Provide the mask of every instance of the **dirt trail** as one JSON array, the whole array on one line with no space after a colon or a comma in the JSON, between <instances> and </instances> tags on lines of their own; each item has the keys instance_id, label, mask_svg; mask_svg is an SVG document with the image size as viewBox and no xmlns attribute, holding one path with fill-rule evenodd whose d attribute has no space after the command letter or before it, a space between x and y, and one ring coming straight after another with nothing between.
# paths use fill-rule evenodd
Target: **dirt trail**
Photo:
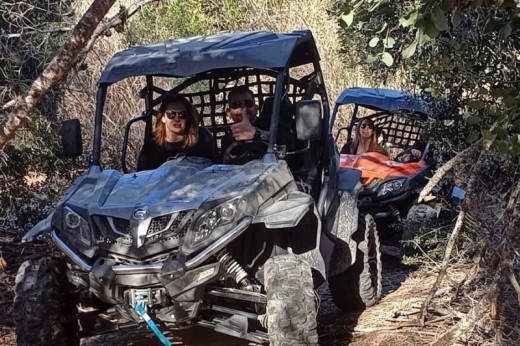
<instances>
[{"instance_id":1,"label":"dirt trail","mask_svg":"<svg viewBox=\"0 0 520 346\"><path fill-rule=\"evenodd\" d=\"M395 259L384 257L383 284L383 297L380 303L360 313L345 313L335 307L326 283L318 291L321 299L318 319L319 345L354 345L358 346L373 345L426 345L429 338L417 331L396 329L395 315L401 311L412 309L422 297L426 296L431 279L423 278L400 265ZM49 245L20 245L13 236L1 236L0 241L0 249L8 265L7 270L0 273L0 336L0 345L15 345L14 328L12 313L13 286L17 268L25 259L38 256L42 253L49 251ZM198 346L210 344L217 346L243 346L255 344L198 327L194 327L188 330L168 332L167 335L174 345ZM160 342L145 328L122 330L106 335L82 339L81 346L109 346L113 345L160 346Z\"/></svg>"}]
</instances>

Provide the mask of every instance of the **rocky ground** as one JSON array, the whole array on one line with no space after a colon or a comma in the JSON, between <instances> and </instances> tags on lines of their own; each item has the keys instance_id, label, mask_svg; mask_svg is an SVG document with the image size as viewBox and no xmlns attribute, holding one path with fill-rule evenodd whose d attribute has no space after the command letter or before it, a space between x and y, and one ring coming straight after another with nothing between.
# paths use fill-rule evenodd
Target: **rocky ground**
<instances>
[{"instance_id":1,"label":"rocky ground","mask_svg":"<svg viewBox=\"0 0 520 346\"><path fill-rule=\"evenodd\" d=\"M435 279L434 273L426 270L412 271L407 267L403 266L394 258L384 256L383 289L383 297L380 303L360 313L345 313L335 307L326 284L319 288L319 294L321 298L318 321L319 341L320 345L354 345L358 346L373 345L398 346L415 345L429 345L443 330L456 323L456 315L448 314L431 318L425 327L419 328L415 321L421 301L425 298ZM0 345L15 345L14 326L12 315L13 283L18 266L26 259L38 256L50 250L49 244L31 245L20 244L17 236L6 235L0 237L0 251L7 265L0 273ZM161 344L147 328L131 328L105 335L83 339L81 346L117 345L151 346ZM174 345L203 345L210 344L218 346L254 345L245 341L217 333L199 327L195 327L188 330L171 332L167 334Z\"/></svg>"}]
</instances>

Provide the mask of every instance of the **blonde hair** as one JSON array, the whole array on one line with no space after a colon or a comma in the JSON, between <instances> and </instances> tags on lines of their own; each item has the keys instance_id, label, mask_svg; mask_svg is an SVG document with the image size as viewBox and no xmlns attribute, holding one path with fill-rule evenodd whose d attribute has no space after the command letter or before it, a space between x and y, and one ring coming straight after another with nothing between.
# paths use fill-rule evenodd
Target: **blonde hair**
<instances>
[{"instance_id":1,"label":"blonde hair","mask_svg":"<svg viewBox=\"0 0 520 346\"><path fill-rule=\"evenodd\" d=\"M356 135L353 141L353 148L358 148L359 143L361 136L360 132L361 128L361 124L364 123L371 125L373 131L372 135L370 139L369 146L367 150L369 152L382 152L381 148L377 142L375 127L373 120L369 119L361 119L357 125L356 126Z\"/></svg>"},{"instance_id":2,"label":"blonde hair","mask_svg":"<svg viewBox=\"0 0 520 346\"><path fill-rule=\"evenodd\" d=\"M157 114L157 117L155 127L155 141L157 145L162 146L166 145L166 125L162 120L169 105L176 103L180 103L184 105L187 111L186 124L184 131L182 145L185 148L191 147L197 143L198 137L198 130L199 114L195 107L184 97L178 94L177 94L166 97L162 102Z\"/></svg>"}]
</instances>

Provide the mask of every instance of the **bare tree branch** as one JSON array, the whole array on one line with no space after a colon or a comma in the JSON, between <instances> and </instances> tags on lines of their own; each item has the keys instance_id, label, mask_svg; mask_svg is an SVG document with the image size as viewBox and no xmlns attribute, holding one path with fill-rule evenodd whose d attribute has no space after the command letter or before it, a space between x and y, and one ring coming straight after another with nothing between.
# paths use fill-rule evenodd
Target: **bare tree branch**
<instances>
[{"instance_id":1,"label":"bare tree branch","mask_svg":"<svg viewBox=\"0 0 520 346\"><path fill-rule=\"evenodd\" d=\"M116 28L116 31L120 31L128 19L134 15L146 5L152 3L156 2L158 0L138 0L129 6L125 8L126 7L121 7L119 12L108 20L98 27L87 44L78 55L76 59L76 64L79 64L80 61L84 59L86 55L92 48L95 43L99 37L106 34L111 28Z\"/></svg>"},{"instance_id":2,"label":"bare tree branch","mask_svg":"<svg viewBox=\"0 0 520 346\"><path fill-rule=\"evenodd\" d=\"M84 48L102 19L115 2L115 0L95 0L75 27L73 32L63 49L49 64L42 73L31 85L29 90L15 106L6 119L0 125L0 150L3 150L6 144L14 135L16 131L30 120L30 115L39 101L50 89L55 84L63 79L74 65L75 60L80 51Z\"/></svg>"},{"instance_id":3,"label":"bare tree branch","mask_svg":"<svg viewBox=\"0 0 520 346\"><path fill-rule=\"evenodd\" d=\"M432 288L429 294L423 303L422 303L420 316L419 317L421 326L424 326L428 306L433 298L441 283L445 275L454 245L458 237L464 223L466 213L462 210L460 212L453 230L448 241L440 271Z\"/></svg>"},{"instance_id":4,"label":"bare tree branch","mask_svg":"<svg viewBox=\"0 0 520 346\"><path fill-rule=\"evenodd\" d=\"M464 158L472 153L480 147L482 143L482 139L474 143L470 146L455 156L438 169L434 175L426 185L421 192L418 199L418 203L424 201L425 197L431 193L433 188L435 187L448 171L454 167Z\"/></svg>"},{"instance_id":5,"label":"bare tree branch","mask_svg":"<svg viewBox=\"0 0 520 346\"><path fill-rule=\"evenodd\" d=\"M467 196L462 205L462 209L459 214L453 230L448 241L444 255L443 261L435 282L431 289L429 294L421 306L421 312L419 316L420 324L424 326L428 307L439 287L446 273L452 251L464 224L467 206L471 204L471 199L473 196L473 185L474 187L478 176L485 161L484 156L481 151L476 163L472 167L470 177L467 188ZM460 156L469 149L472 148L476 148L476 146L471 146L459 154ZM485 145L486 152L489 148L489 145Z\"/></svg>"}]
</instances>

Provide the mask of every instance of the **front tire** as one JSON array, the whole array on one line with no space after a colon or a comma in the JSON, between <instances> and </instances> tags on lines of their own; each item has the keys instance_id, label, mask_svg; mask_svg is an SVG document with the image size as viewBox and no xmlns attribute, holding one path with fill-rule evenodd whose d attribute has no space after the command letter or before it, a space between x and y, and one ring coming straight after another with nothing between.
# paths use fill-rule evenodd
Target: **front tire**
<instances>
[{"instance_id":1,"label":"front tire","mask_svg":"<svg viewBox=\"0 0 520 346\"><path fill-rule=\"evenodd\" d=\"M46 346L50 345L65 346L79 346L77 311L77 307L71 292L72 286L67 280L66 274L67 266L63 260L47 257L39 259L25 261L20 267L16 276L15 289L14 310L16 326L17 346Z\"/></svg>"},{"instance_id":2,"label":"front tire","mask_svg":"<svg viewBox=\"0 0 520 346\"><path fill-rule=\"evenodd\" d=\"M364 235L361 240L357 245L356 259L354 264L343 272L329 278L329 287L334 303L341 309L347 311L352 311L361 310L375 304L381 296L382 288L382 267L379 237L374 219L368 214L364 215L360 214L358 218L358 226L357 231Z\"/></svg>"},{"instance_id":3,"label":"front tire","mask_svg":"<svg viewBox=\"0 0 520 346\"><path fill-rule=\"evenodd\" d=\"M414 244L414 240L421 232L421 228L429 221L438 217L439 213L438 208L425 204L415 204L410 209L404 223L404 227L401 238L401 251L402 255L410 257L420 253L418 246Z\"/></svg>"},{"instance_id":4,"label":"front tire","mask_svg":"<svg viewBox=\"0 0 520 346\"><path fill-rule=\"evenodd\" d=\"M311 269L307 263L294 255L289 254L276 256L268 260L265 265L265 286L267 297L267 324L270 342L271 346L314 345L318 345L317 322L317 306L314 293Z\"/></svg>"}]
</instances>

